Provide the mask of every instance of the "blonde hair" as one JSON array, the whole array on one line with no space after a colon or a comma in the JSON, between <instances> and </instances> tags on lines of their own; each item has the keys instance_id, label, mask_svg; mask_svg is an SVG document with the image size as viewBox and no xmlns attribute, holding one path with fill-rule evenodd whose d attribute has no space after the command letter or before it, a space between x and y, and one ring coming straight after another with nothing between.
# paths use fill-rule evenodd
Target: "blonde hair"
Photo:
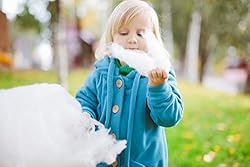
<instances>
[{"instance_id":1,"label":"blonde hair","mask_svg":"<svg viewBox=\"0 0 250 167\"><path fill-rule=\"evenodd\" d=\"M150 17L153 27L153 32L162 47L163 47L163 44L161 36L159 22L157 14L153 8L153 7L148 4L147 2L140 0L125 0L118 4L111 14L107 22L107 24L100 40L100 42L96 52L96 58L99 59L103 58L104 55L100 54L99 51L103 49L109 43L113 41L113 36L123 25L127 25L134 17L141 13L146 14Z\"/></svg>"}]
</instances>

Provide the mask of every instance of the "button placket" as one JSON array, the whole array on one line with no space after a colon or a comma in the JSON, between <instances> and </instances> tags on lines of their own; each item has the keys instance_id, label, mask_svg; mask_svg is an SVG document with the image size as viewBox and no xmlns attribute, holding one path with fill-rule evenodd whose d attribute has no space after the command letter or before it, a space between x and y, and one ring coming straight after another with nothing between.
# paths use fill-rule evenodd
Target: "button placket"
<instances>
[{"instance_id":1,"label":"button placket","mask_svg":"<svg viewBox=\"0 0 250 167\"><path fill-rule=\"evenodd\" d=\"M123 83L124 82L120 79L117 79L116 82L117 89L118 87L120 89L122 87Z\"/></svg>"},{"instance_id":2,"label":"button placket","mask_svg":"<svg viewBox=\"0 0 250 167\"><path fill-rule=\"evenodd\" d=\"M115 113L117 113L119 110L119 106L118 105L114 105L112 108L112 112Z\"/></svg>"}]
</instances>

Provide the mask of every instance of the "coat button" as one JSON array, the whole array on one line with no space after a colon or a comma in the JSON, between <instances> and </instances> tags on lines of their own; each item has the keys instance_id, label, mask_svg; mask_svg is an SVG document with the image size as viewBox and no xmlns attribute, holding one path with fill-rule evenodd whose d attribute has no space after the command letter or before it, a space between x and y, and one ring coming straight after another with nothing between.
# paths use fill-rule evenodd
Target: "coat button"
<instances>
[{"instance_id":1,"label":"coat button","mask_svg":"<svg viewBox=\"0 0 250 167\"><path fill-rule=\"evenodd\" d=\"M114 105L112 108L112 112L115 113L117 113L119 110L119 106L118 105Z\"/></svg>"},{"instance_id":2,"label":"coat button","mask_svg":"<svg viewBox=\"0 0 250 167\"><path fill-rule=\"evenodd\" d=\"M122 84L122 80L121 79L117 79L119 80L116 80L116 86L119 88L121 88L123 83Z\"/></svg>"},{"instance_id":3,"label":"coat button","mask_svg":"<svg viewBox=\"0 0 250 167\"><path fill-rule=\"evenodd\" d=\"M112 163L112 167L117 167L118 163L117 161L116 161Z\"/></svg>"}]
</instances>

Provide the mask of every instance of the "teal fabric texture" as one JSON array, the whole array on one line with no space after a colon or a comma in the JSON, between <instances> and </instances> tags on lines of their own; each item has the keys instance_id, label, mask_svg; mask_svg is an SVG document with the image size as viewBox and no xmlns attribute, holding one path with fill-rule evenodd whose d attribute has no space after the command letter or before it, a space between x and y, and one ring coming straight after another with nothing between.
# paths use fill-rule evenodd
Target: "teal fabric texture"
<instances>
[{"instance_id":1,"label":"teal fabric texture","mask_svg":"<svg viewBox=\"0 0 250 167\"><path fill-rule=\"evenodd\" d=\"M123 167L166 167L168 163L167 142L166 144L165 132L164 128L174 126L181 120L183 113L183 104L181 95L177 87L176 78L172 68L168 74L168 78L164 84L154 87L148 85L148 78L141 75L135 70L131 70L127 75L121 75L119 68L116 64L115 59L111 58L107 56L95 63L95 70L90 74L85 83L79 90L76 95L76 98L82 106L82 110L87 112L95 119L104 124L106 128L110 128L118 140L127 139L127 147L117 158L118 166ZM99 167L109 165L102 163L97 165Z\"/></svg>"}]
</instances>

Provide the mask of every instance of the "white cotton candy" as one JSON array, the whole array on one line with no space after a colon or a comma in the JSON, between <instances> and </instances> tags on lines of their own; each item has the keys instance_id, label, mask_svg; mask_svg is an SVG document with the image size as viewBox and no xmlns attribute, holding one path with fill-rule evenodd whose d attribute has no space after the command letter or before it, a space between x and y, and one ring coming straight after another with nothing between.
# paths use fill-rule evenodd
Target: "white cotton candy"
<instances>
[{"instance_id":1,"label":"white cotton candy","mask_svg":"<svg viewBox=\"0 0 250 167\"><path fill-rule=\"evenodd\" d=\"M116 156L126 147L126 140L118 141L114 139L109 134L109 130L105 129L102 124L89 118L83 116L80 105L71 95L60 86L55 84L34 84L34 85L18 87L0 91L0 167L91 167L100 162L105 162L109 164L115 161ZM86 128L90 123L97 125L99 130L86 131Z\"/></svg>"},{"instance_id":2,"label":"white cotton candy","mask_svg":"<svg viewBox=\"0 0 250 167\"><path fill-rule=\"evenodd\" d=\"M99 58L104 57L101 55L108 55L115 58L119 59L119 60L124 62L131 67L137 70L140 74L144 76L148 76L148 72L154 69L158 68L162 69L167 73L169 72L171 64L169 58L170 60L170 57L167 51L159 42L156 38L152 31L147 30L144 34L143 37L146 41L148 51L147 53L143 51L137 50L133 50L125 49L121 46L116 43L111 43L106 46L106 48L99 49L97 53L97 57Z\"/></svg>"},{"instance_id":3,"label":"white cotton candy","mask_svg":"<svg viewBox=\"0 0 250 167\"><path fill-rule=\"evenodd\" d=\"M170 56L166 49L164 48L156 38L152 31L146 30L144 34L143 35L146 41L148 49L148 53L149 57L152 57L156 65L156 67L163 69L167 73L169 72L171 64L170 61Z\"/></svg>"},{"instance_id":4,"label":"white cotton candy","mask_svg":"<svg viewBox=\"0 0 250 167\"><path fill-rule=\"evenodd\" d=\"M152 57L148 56L145 52L141 51L135 51L127 49L125 49L121 46L115 43L112 43L109 47L111 53L110 57L111 56L120 60L124 62L131 67L137 70L140 74L144 76L148 76L148 72L151 70L156 68L157 66L155 62Z\"/></svg>"}]
</instances>

